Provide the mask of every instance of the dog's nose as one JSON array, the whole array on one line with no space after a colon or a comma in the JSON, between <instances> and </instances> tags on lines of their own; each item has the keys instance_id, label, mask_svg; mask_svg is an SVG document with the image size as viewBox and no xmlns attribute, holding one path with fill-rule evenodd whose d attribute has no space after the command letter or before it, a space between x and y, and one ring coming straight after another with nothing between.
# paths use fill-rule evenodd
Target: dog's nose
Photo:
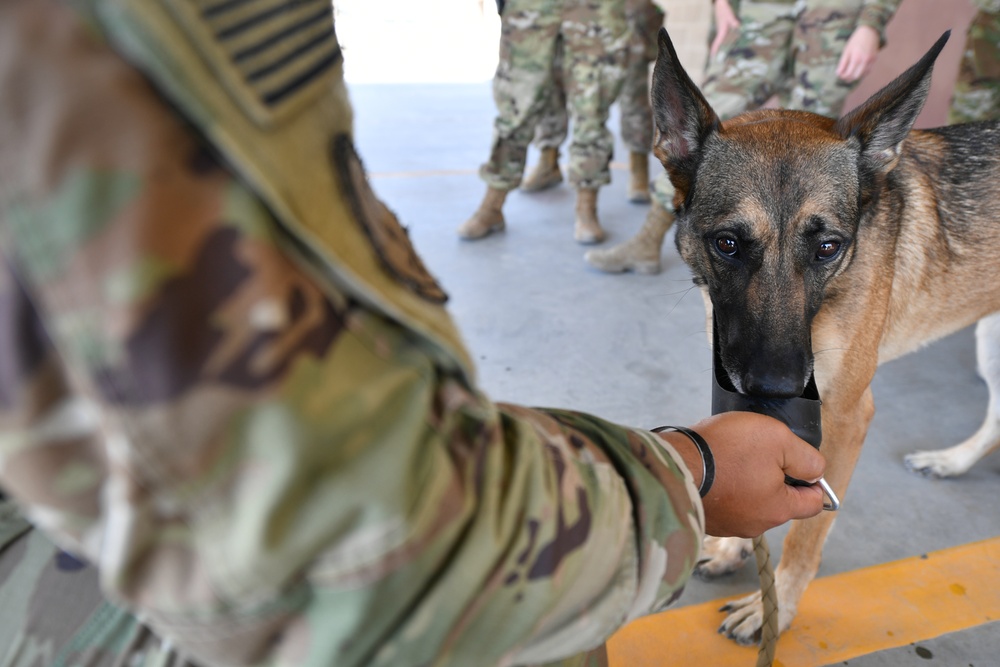
<instances>
[{"instance_id":1,"label":"dog's nose","mask_svg":"<svg viewBox=\"0 0 1000 667\"><path fill-rule=\"evenodd\" d=\"M778 373L773 372L765 373L750 371L744 376L743 385L745 393L752 396L766 398L793 398L798 397L802 394L804 383L800 374Z\"/></svg>"}]
</instances>

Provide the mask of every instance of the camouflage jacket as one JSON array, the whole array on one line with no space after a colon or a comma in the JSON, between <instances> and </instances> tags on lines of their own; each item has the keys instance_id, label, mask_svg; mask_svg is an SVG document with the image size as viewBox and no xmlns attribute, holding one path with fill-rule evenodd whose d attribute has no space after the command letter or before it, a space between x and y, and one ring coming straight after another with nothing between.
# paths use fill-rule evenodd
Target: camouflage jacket
<instances>
[{"instance_id":1,"label":"camouflage jacket","mask_svg":"<svg viewBox=\"0 0 1000 667\"><path fill-rule=\"evenodd\" d=\"M261 0L251 3L210 0L0 0L0 486L64 548L99 566L103 591L204 664L358 665L521 665L554 661L595 647L626 620L661 608L679 594L698 556L704 519L690 475L657 437L582 414L495 404L476 389L473 365L443 305L447 297L417 257L395 215L373 194L353 145L342 63L327 0Z\"/></svg>"},{"instance_id":2,"label":"camouflage jacket","mask_svg":"<svg viewBox=\"0 0 1000 667\"><path fill-rule=\"evenodd\" d=\"M858 25L866 25L873 28L880 35L880 43L883 47L886 42L886 29L888 24L898 9L899 5L902 0L864 0L858 20Z\"/></svg>"},{"instance_id":3,"label":"camouflage jacket","mask_svg":"<svg viewBox=\"0 0 1000 667\"><path fill-rule=\"evenodd\" d=\"M845 7L852 11L860 7L857 24L870 26L879 34L881 43L884 47L886 27L898 9L901 0L759 0L730 0L730 4L737 13L741 3L752 2L775 2L791 4L795 4L797 8L808 9L818 5L825 7Z\"/></svg>"},{"instance_id":4,"label":"camouflage jacket","mask_svg":"<svg viewBox=\"0 0 1000 667\"><path fill-rule=\"evenodd\" d=\"M1000 0L972 0L974 6L976 6L980 11L988 13L996 13L1000 12Z\"/></svg>"}]
</instances>

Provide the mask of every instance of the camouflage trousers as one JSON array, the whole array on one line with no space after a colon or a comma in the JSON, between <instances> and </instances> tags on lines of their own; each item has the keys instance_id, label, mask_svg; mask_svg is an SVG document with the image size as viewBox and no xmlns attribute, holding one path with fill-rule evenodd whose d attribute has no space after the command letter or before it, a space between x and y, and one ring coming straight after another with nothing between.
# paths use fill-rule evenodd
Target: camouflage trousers
<instances>
[{"instance_id":1,"label":"camouflage trousers","mask_svg":"<svg viewBox=\"0 0 1000 667\"><path fill-rule=\"evenodd\" d=\"M628 59L621 91L617 99L620 115L620 137L629 151L646 153L650 152L653 136L653 128L649 97L649 64L656 59L656 35L664 20L664 13L654 4L648 0L629 0L626 9L629 31ZM536 128L534 143L540 149L559 147L567 138L569 125L563 76L562 48L560 44L556 54L553 82L542 118Z\"/></svg>"},{"instance_id":2,"label":"camouflage trousers","mask_svg":"<svg viewBox=\"0 0 1000 667\"><path fill-rule=\"evenodd\" d=\"M507 2L502 17L499 63L492 85L497 111L489 160L480 168L480 177L491 187L509 191L519 185L524 171L527 150L546 107L553 84L556 54L561 45L563 62L562 68L566 102L573 129L569 150L570 158L569 181L575 188L596 188L610 182L609 165L615 141L606 126L610 107L621 90L628 54L624 0L513 0Z\"/></svg>"},{"instance_id":3,"label":"camouflage trousers","mask_svg":"<svg viewBox=\"0 0 1000 667\"><path fill-rule=\"evenodd\" d=\"M857 84L841 81L835 73L843 48L856 27L863 0L829 0L825 2L798 0L791 2L762 2L744 0L731 3L741 22L741 28L729 34L715 58L709 58L702 93L722 120L759 108L776 95L780 107L836 117L840 115L847 97ZM673 188L664 172L655 178L651 195L660 204L672 210Z\"/></svg>"},{"instance_id":4,"label":"camouflage trousers","mask_svg":"<svg viewBox=\"0 0 1000 667\"><path fill-rule=\"evenodd\" d=\"M949 123L960 123L1000 118L1000 11L979 10L969 27L949 112Z\"/></svg>"},{"instance_id":5,"label":"camouflage trousers","mask_svg":"<svg viewBox=\"0 0 1000 667\"><path fill-rule=\"evenodd\" d=\"M839 116L847 96L855 86L837 79L836 69L843 48L856 27L863 0L829 0L825 2L760 2L745 0L737 5L741 28L729 34L715 58L709 60L702 92L723 120L762 105L777 95L780 107L809 111L830 116Z\"/></svg>"},{"instance_id":6,"label":"camouflage trousers","mask_svg":"<svg viewBox=\"0 0 1000 667\"><path fill-rule=\"evenodd\" d=\"M178 667L191 664L167 642L162 641L130 613L106 601L100 590L97 570L58 548L20 516L12 502L0 500L0 609L4 610L4 621L0 625L0 667L64 667L82 665L89 667Z\"/></svg>"}]
</instances>

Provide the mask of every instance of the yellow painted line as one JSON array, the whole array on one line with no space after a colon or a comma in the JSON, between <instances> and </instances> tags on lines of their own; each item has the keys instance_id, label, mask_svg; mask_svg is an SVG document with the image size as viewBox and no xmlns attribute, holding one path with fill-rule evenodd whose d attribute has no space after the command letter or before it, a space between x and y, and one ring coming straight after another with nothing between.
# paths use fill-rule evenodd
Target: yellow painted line
<instances>
[{"instance_id":1,"label":"yellow painted line","mask_svg":"<svg viewBox=\"0 0 1000 667\"><path fill-rule=\"evenodd\" d=\"M815 580L807 589L792 627L779 638L774 667L821 667L881 650L904 646L1000 619L1000 537ZM679 608L634 621L615 634L608 643L610 667L658 667L668 664L714 667L747 667L755 664L756 648L740 647L715 631L724 617L718 610L727 599Z\"/></svg>"}]
</instances>

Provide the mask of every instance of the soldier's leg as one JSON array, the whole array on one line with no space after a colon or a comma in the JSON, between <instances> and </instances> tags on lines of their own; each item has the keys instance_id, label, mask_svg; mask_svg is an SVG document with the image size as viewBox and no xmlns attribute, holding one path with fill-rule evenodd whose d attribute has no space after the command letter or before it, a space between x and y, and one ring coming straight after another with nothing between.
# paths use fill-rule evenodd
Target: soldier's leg
<instances>
[{"instance_id":1,"label":"soldier's leg","mask_svg":"<svg viewBox=\"0 0 1000 667\"><path fill-rule=\"evenodd\" d=\"M568 3L562 26L565 47L567 100L573 127L570 148L569 180L578 192L574 239L586 244L602 242L606 235L598 222L596 210L597 188L610 182L610 162L615 141L606 126L610 107L620 92L627 56L627 33L623 0L610 0L602 3Z\"/></svg>"},{"instance_id":2,"label":"soldier's leg","mask_svg":"<svg viewBox=\"0 0 1000 667\"><path fill-rule=\"evenodd\" d=\"M796 22L794 41L796 47L790 87L789 108L808 111L832 117L840 117L847 97L857 84L844 82L836 76L836 71L841 55L848 40L855 30L862 0L834 0L821 3L810 3L810 7L802 12Z\"/></svg>"},{"instance_id":3,"label":"soldier's leg","mask_svg":"<svg viewBox=\"0 0 1000 667\"><path fill-rule=\"evenodd\" d=\"M566 99L563 69L563 46L561 35L557 40L553 68L552 84L549 88L541 118L536 126L533 144L540 150L540 158L538 163L524 179L521 184L521 189L525 192L537 192L557 185L564 180L558 164L559 148L568 136L569 117L566 107Z\"/></svg>"},{"instance_id":4,"label":"soldier's leg","mask_svg":"<svg viewBox=\"0 0 1000 667\"><path fill-rule=\"evenodd\" d=\"M661 272L661 251L664 238L674 221L673 206L672 202L674 190L663 170L653 181L652 194L652 205L640 229L631 239L610 248L592 250L585 253L584 259L593 267L605 272L612 273L633 272L651 275Z\"/></svg>"},{"instance_id":5,"label":"soldier's leg","mask_svg":"<svg viewBox=\"0 0 1000 667\"><path fill-rule=\"evenodd\" d=\"M794 21L794 5L790 3L757 3L744 0L739 6L741 28L729 36L715 58L709 61L702 90L710 104L723 119L762 105L776 92L787 69ZM660 259L663 240L674 222L673 201L674 190L665 173L661 173L654 179L652 194L653 205L636 235L623 243L608 249L589 251L584 259L597 269L612 273L629 271L656 275L661 269Z\"/></svg>"},{"instance_id":6,"label":"soldier's leg","mask_svg":"<svg viewBox=\"0 0 1000 667\"><path fill-rule=\"evenodd\" d=\"M618 99L621 122L621 137L630 153L630 180L628 188L628 200L637 203L646 203L650 202L648 160L652 145L653 127L649 96L649 63L644 58L631 51L623 85Z\"/></svg>"},{"instance_id":7,"label":"soldier's leg","mask_svg":"<svg viewBox=\"0 0 1000 667\"><path fill-rule=\"evenodd\" d=\"M626 0L626 14L630 33L628 62L623 85L619 98L621 133L623 142L630 152L630 180L628 188L628 200L638 203L648 203L650 199L648 165L653 135L653 127L649 96L649 64L655 60L657 55L657 33L665 18L663 11L650 0Z\"/></svg>"},{"instance_id":8,"label":"soldier's leg","mask_svg":"<svg viewBox=\"0 0 1000 667\"><path fill-rule=\"evenodd\" d=\"M513 0L507 3L502 17L499 62L493 82L493 92L498 114L495 120L489 160L480 167L480 176L488 186L484 199L473 216L459 227L458 234L464 239L477 239L504 228L506 224L501 210L507 193L518 186L522 178L527 150L544 105L547 90L551 83L553 61L560 24L559 6L551 0Z\"/></svg>"},{"instance_id":9,"label":"soldier's leg","mask_svg":"<svg viewBox=\"0 0 1000 667\"><path fill-rule=\"evenodd\" d=\"M949 111L949 123L956 123L1000 119L1000 12L991 12L980 10L970 24L966 37L965 47Z\"/></svg>"},{"instance_id":10,"label":"soldier's leg","mask_svg":"<svg viewBox=\"0 0 1000 667\"><path fill-rule=\"evenodd\" d=\"M740 28L730 33L715 57L709 59L702 91L710 105L723 120L748 110L759 108L779 91L789 69L795 14L795 4L788 2L758 2L743 0L739 5Z\"/></svg>"}]
</instances>

